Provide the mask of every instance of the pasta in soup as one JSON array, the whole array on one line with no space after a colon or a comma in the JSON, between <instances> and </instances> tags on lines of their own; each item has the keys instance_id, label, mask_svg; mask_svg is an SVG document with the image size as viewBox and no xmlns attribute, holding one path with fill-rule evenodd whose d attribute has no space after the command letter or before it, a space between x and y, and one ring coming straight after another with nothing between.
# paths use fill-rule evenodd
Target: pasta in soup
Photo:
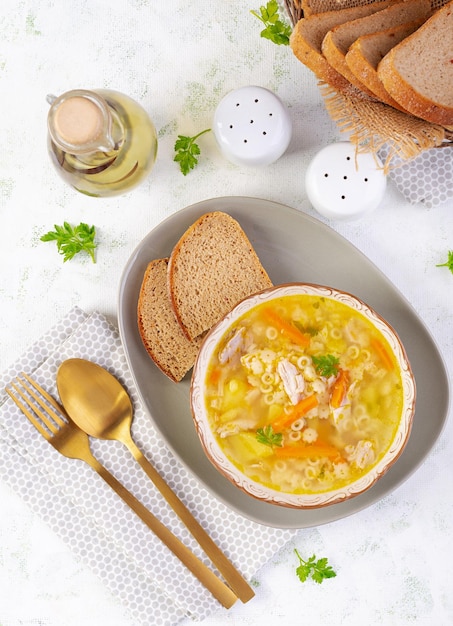
<instances>
[{"instance_id":1,"label":"pasta in soup","mask_svg":"<svg viewBox=\"0 0 453 626\"><path fill-rule=\"evenodd\" d=\"M315 295L300 294L283 296L257 305L237 320L221 340L208 366L205 383L206 410L211 430L227 458L250 479L276 490L292 494L316 494L340 488L362 477L386 454L398 427L403 407L403 394L401 374L396 358L385 337L364 315L336 299Z\"/></svg>"}]
</instances>

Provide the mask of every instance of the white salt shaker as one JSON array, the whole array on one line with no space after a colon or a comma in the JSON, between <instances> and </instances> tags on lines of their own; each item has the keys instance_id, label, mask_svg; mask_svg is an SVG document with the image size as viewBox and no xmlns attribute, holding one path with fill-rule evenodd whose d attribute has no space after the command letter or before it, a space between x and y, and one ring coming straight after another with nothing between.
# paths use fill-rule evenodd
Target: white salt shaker
<instances>
[{"instance_id":1,"label":"white salt shaker","mask_svg":"<svg viewBox=\"0 0 453 626\"><path fill-rule=\"evenodd\" d=\"M220 102L214 114L213 128L216 139L221 150L226 158L237 165L260 166L271 164L281 157L288 147L293 129L287 108L273 92L258 86L246 86L228 93Z\"/></svg>"},{"instance_id":2,"label":"white salt shaker","mask_svg":"<svg viewBox=\"0 0 453 626\"><path fill-rule=\"evenodd\" d=\"M327 146L317 153L310 163L306 171L305 182L306 193L312 205L320 214L329 219L346 221L360 218L376 209L385 194L387 180L380 162L377 157L369 153L357 152L356 147L350 142L339 142Z\"/></svg>"}]
</instances>

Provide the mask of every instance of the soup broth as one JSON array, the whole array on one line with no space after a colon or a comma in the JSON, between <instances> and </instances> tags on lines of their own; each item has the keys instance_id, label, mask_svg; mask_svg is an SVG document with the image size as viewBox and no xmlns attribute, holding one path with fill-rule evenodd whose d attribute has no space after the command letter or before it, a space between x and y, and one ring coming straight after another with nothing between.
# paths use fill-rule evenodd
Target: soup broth
<instances>
[{"instance_id":1,"label":"soup broth","mask_svg":"<svg viewBox=\"0 0 453 626\"><path fill-rule=\"evenodd\" d=\"M243 315L221 340L208 367L205 384L206 407L210 426L220 447L231 462L251 479L276 490L293 494L315 494L340 488L358 479L372 468L388 450L400 421L403 404L402 380L396 358L386 339L363 314L332 298L309 295L290 295L260 304Z\"/></svg>"}]
</instances>

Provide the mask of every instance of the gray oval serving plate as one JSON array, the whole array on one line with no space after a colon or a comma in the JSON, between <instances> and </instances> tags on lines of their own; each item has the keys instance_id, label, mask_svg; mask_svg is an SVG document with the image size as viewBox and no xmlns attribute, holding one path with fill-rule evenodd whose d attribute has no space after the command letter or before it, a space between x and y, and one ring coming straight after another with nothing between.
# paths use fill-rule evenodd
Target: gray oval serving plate
<instances>
[{"instance_id":1,"label":"gray oval serving plate","mask_svg":"<svg viewBox=\"0 0 453 626\"><path fill-rule=\"evenodd\" d=\"M431 335L412 307L380 270L355 247L329 227L297 210L271 201L244 197L222 197L200 202L178 211L154 228L139 244L124 269L120 282L118 302L119 329L129 366L142 401L154 425L174 454L209 491L228 506L249 519L265 525L282 528L306 528L328 523L355 513L376 502L394 490L417 469L429 453L442 431L447 417L449 402L449 386L447 372L441 355ZM148 261L169 256L173 247L187 228L200 216L209 211L224 211L239 221L274 284L299 281L331 286L352 293L370 305L391 324L398 334L405 348L415 376L417 388L416 408L411 435L403 454L388 472L369 490L344 502L313 510L296 510L261 502L239 490L217 471L204 454L193 423L189 403L190 373L181 383L173 383L158 370L143 347L137 326L136 311L141 283Z\"/></svg>"}]
</instances>

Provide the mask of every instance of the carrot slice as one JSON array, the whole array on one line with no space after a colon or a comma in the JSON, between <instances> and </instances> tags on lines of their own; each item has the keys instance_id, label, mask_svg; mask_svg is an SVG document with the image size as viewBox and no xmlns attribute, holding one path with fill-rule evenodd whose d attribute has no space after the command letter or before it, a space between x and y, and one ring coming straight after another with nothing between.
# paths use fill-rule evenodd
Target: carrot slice
<instances>
[{"instance_id":1,"label":"carrot slice","mask_svg":"<svg viewBox=\"0 0 453 626\"><path fill-rule=\"evenodd\" d=\"M375 338L371 338L371 345L382 361L385 367L390 371L394 369L394 363L387 349L381 341Z\"/></svg>"},{"instance_id":2,"label":"carrot slice","mask_svg":"<svg viewBox=\"0 0 453 626\"><path fill-rule=\"evenodd\" d=\"M336 408L340 407L346 395L349 383L349 375L347 371L340 369L337 378L333 384L332 389L330 401L332 408Z\"/></svg>"},{"instance_id":3,"label":"carrot slice","mask_svg":"<svg viewBox=\"0 0 453 626\"><path fill-rule=\"evenodd\" d=\"M213 385L217 384L220 378L221 372L220 368L215 368L213 369L212 369L208 376L208 383Z\"/></svg>"},{"instance_id":4,"label":"carrot slice","mask_svg":"<svg viewBox=\"0 0 453 626\"><path fill-rule=\"evenodd\" d=\"M340 459L341 455L339 450L333 446L312 444L313 445L290 445L283 447L274 449L275 455L280 458L315 458L326 457L332 459Z\"/></svg>"},{"instance_id":5,"label":"carrot slice","mask_svg":"<svg viewBox=\"0 0 453 626\"><path fill-rule=\"evenodd\" d=\"M295 326L280 316L271 308L264 309L264 313L269 322L276 327L276 329L288 338L292 342L302 347L307 347L310 343L310 337L302 332Z\"/></svg>"},{"instance_id":6,"label":"carrot slice","mask_svg":"<svg viewBox=\"0 0 453 626\"><path fill-rule=\"evenodd\" d=\"M279 432L297 419L303 416L318 405L318 398L314 393L309 396L306 396L295 405L290 413L284 414L272 423L274 432Z\"/></svg>"}]
</instances>

